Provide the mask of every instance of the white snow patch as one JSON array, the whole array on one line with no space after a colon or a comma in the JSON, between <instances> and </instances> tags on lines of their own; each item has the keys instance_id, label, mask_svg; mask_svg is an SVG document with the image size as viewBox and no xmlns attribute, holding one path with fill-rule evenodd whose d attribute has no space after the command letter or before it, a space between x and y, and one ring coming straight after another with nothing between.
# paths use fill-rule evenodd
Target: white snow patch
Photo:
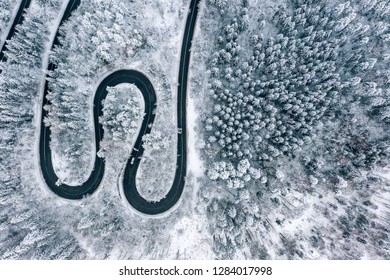
<instances>
[{"instance_id":1,"label":"white snow patch","mask_svg":"<svg viewBox=\"0 0 390 280\"><path fill-rule=\"evenodd\" d=\"M211 240L208 240L208 234L206 234L207 226L207 220L203 217L195 214L190 217L185 217L178 221L175 226L171 231L171 244L170 253L172 258L187 259L214 259L215 257L212 252L211 244Z\"/></svg>"},{"instance_id":2,"label":"white snow patch","mask_svg":"<svg viewBox=\"0 0 390 280\"><path fill-rule=\"evenodd\" d=\"M187 110L187 117L188 137L187 141L188 153L188 169L193 172L193 173L197 178L203 175L205 171L202 160L200 158L199 152L196 147L197 139L198 141L198 136L195 131L196 121L198 117L198 113L195 108L195 104L193 100L188 93Z\"/></svg>"},{"instance_id":3,"label":"white snow patch","mask_svg":"<svg viewBox=\"0 0 390 280\"><path fill-rule=\"evenodd\" d=\"M388 167L381 169L383 170L378 170L374 172L374 176L375 175L379 177L383 178L387 180L390 180L390 166Z\"/></svg>"}]
</instances>

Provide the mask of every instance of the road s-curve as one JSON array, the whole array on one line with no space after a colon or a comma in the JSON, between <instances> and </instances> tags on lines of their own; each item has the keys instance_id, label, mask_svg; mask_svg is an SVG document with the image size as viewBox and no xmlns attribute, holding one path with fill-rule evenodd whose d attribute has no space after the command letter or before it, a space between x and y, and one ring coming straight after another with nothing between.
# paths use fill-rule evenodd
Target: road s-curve
<instances>
[{"instance_id":1,"label":"road s-curve","mask_svg":"<svg viewBox=\"0 0 390 280\"><path fill-rule=\"evenodd\" d=\"M187 93L188 73L189 69L192 40L197 18L200 0L191 0L184 33L181 51L178 80L177 103L177 125L178 129L177 154L176 170L174 180L171 188L164 198L157 202L148 202L139 194L136 188L136 176L137 168L128 163L125 168L123 185L126 198L132 207L145 214L153 215L162 213L172 208L179 200L183 191L185 183L187 157L186 146L187 129L186 122L186 101Z\"/></svg>"},{"instance_id":2,"label":"road s-curve","mask_svg":"<svg viewBox=\"0 0 390 280\"><path fill-rule=\"evenodd\" d=\"M147 125L154 122L154 118L153 109L156 103L156 96L152 85L148 78L140 72L133 70L119 70L109 75L101 82L96 91L94 99L94 103L93 118L95 126L95 139L96 155L99 145L99 143L103 137L104 132L103 127L99 122L99 116L102 115L102 102L108 94L107 87L114 86L123 83L131 83L137 86L141 92L145 101L145 116L143 120L141 130L136 142L135 147L139 147L139 151L135 153L133 151L132 156L141 157L143 152L141 140L142 135L150 133L151 127ZM42 126L40 145L40 150L41 168L43 176L47 184L52 191L63 198L72 199L82 199L85 195L92 194L99 186L104 174L104 160L96 156L93 169L86 182L79 186L71 186L64 184L56 185L58 178L53 168L52 161L52 157L50 147L50 128ZM48 112L42 112L42 121L41 125L43 125L44 114Z\"/></svg>"},{"instance_id":3,"label":"road s-curve","mask_svg":"<svg viewBox=\"0 0 390 280\"><path fill-rule=\"evenodd\" d=\"M117 71L104 78L98 87L94 99L94 118L96 153L104 133L102 125L97 121L102 113L102 101L107 95L106 87L124 83L131 83L137 86L143 95L145 107L145 116L131 155L126 164L123 179L123 186L126 199L133 208L142 213L152 215L163 213L173 207L179 200L183 191L185 182L187 153L186 152L186 101L187 85L191 46L200 0L191 0L190 7L186 23L181 52L178 81L177 120L178 129L177 156L176 170L173 184L167 195L158 202L149 202L140 195L136 187L136 175L144 150L142 146L142 135L150 133L154 118L153 110L156 106L156 95L152 84L146 76L140 72L126 69ZM69 199L79 199L94 192L99 186L104 174L104 160L95 156L94 168L86 182L79 186L71 186L64 184L56 185L58 178L53 169L50 145L50 129L44 126L43 121L47 114L46 110L42 110L40 145L40 161L43 178L50 189L59 196ZM67 19L72 11L78 7L80 0L71 0L63 16L61 23ZM44 93L44 105L48 102L45 98L48 90L48 83L46 82ZM58 44L58 31L52 47ZM48 70L55 70L55 65L50 64Z\"/></svg>"}]
</instances>

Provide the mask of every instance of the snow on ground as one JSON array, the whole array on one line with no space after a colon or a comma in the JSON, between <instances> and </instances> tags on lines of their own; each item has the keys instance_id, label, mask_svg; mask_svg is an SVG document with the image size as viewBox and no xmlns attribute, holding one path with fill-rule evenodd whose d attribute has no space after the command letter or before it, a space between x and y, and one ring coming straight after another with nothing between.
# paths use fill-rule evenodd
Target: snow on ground
<instances>
[{"instance_id":1,"label":"snow on ground","mask_svg":"<svg viewBox=\"0 0 390 280\"><path fill-rule=\"evenodd\" d=\"M388 180L390 180L390 167L386 167L381 170L376 170L378 171L374 172L374 175L384 178Z\"/></svg>"},{"instance_id":2,"label":"snow on ground","mask_svg":"<svg viewBox=\"0 0 390 280\"><path fill-rule=\"evenodd\" d=\"M211 259L215 258L211 246L212 242L209 235L206 231L207 229L207 221L205 216L201 215L194 215L190 217L184 217L176 223L175 227L170 231L171 241L171 246L169 252L169 258L176 259Z\"/></svg>"},{"instance_id":3,"label":"snow on ground","mask_svg":"<svg viewBox=\"0 0 390 280\"><path fill-rule=\"evenodd\" d=\"M192 97L188 93L187 106L187 116L188 138L187 144L188 158L187 162L188 170L192 172L196 177L200 177L204 175L205 169L198 150L195 144L200 140L198 135L195 130L196 124L197 126L198 113L195 107L195 103Z\"/></svg>"},{"instance_id":4,"label":"snow on ground","mask_svg":"<svg viewBox=\"0 0 390 280\"><path fill-rule=\"evenodd\" d=\"M72 163L68 163L66 160L62 159L60 155L53 150L52 153L52 158L53 168L61 183L63 183L67 184L71 186L77 186L81 184L82 182L68 180L72 177L69 171L69 165Z\"/></svg>"}]
</instances>

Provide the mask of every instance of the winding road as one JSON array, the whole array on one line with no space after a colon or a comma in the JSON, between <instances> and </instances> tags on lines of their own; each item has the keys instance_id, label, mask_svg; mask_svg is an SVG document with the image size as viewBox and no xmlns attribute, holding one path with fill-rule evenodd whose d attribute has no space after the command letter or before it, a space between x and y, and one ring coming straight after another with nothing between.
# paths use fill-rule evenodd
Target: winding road
<instances>
[{"instance_id":1,"label":"winding road","mask_svg":"<svg viewBox=\"0 0 390 280\"><path fill-rule=\"evenodd\" d=\"M123 186L126 199L133 208L142 213L151 215L160 214L172 208L179 200L183 191L185 182L187 153L186 152L186 98L191 45L198 12L199 0L191 0L190 7L186 23L181 52L178 81L177 120L178 131L177 154L177 166L173 184L167 195L158 202L149 202L140 195L136 187L136 175L144 150L142 146L142 136L150 132L154 119L153 110L156 106L156 95L152 84L144 74L135 70L119 70L106 77L99 85L94 98L94 111L95 141L96 147L94 167L88 179L80 186L71 186L64 184L56 185L58 178L54 171L50 146L50 128L45 126L43 121L48 112L42 109L40 144L40 162L42 174L47 185L55 194L68 199L79 199L94 192L99 186L103 178L105 165L104 160L96 156L104 131L98 119L102 112L102 101L107 95L107 86L114 86L121 83L131 83L136 85L143 95L145 107L145 116L131 155L127 162L124 173ZM61 23L68 19L72 11L79 6L81 0L70 0L62 19ZM46 98L48 90L48 82L46 81L44 93L43 106L49 102ZM59 44L57 31L52 48ZM49 64L48 69L53 70L57 66Z\"/></svg>"}]
</instances>

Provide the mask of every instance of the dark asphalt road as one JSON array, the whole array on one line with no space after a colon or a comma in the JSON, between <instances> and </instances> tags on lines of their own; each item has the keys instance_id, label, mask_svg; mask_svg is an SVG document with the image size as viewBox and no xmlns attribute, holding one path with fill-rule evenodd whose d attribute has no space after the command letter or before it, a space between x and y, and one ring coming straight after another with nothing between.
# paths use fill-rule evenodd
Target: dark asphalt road
<instances>
[{"instance_id":1,"label":"dark asphalt road","mask_svg":"<svg viewBox=\"0 0 390 280\"><path fill-rule=\"evenodd\" d=\"M22 0L15 18L12 25L6 38L6 41L10 39L14 35L15 31L15 28L17 24L21 24L24 19L23 12L26 9L30 6L31 0ZM8 50L7 49L6 45L8 44L5 41L1 49L0 56L0 61L2 61L6 59L4 56L4 51Z\"/></svg>"},{"instance_id":2,"label":"dark asphalt road","mask_svg":"<svg viewBox=\"0 0 390 280\"><path fill-rule=\"evenodd\" d=\"M124 185L124 192L127 199L134 208L143 213L152 215L162 213L173 207L179 200L183 191L185 183L187 155L186 148L187 127L186 126L186 107L187 87L191 45L198 12L198 5L201 0L192 0L190 6L184 33L181 52L179 72L178 84L177 116L177 125L180 130L181 128L181 133L178 133L177 152L177 166L173 184L169 192L163 199L158 202L152 203L145 200L138 192L136 188L136 175L138 164L131 165L128 163L125 169L123 185Z\"/></svg>"},{"instance_id":3,"label":"dark asphalt road","mask_svg":"<svg viewBox=\"0 0 390 280\"><path fill-rule=\"evenodd\" d=\"M102 107L101 102L107 95L107 86L114 86L121 83L133 83L139 88L143 95L145 103L145 116L133 150L125 168L123 185L126 198L133 207L140 212L152 215L162 213L168 210L177 203L181 196L185 182L187 153L186 152L186 104L187 80L189 65L191 44L197 16L199 0L192 0L186 24L181 53L178 86L178 100L177 107L178 127L182 132L178 133L177 154L177 167L172 187L166 196L160 201L155 203L146 201L138 192L136 186L136 175L144 150L142 146L142 136L149 133L154 120L153 110L156 105L156 96L152 85L145 75L135 70L120 70L111 74L102 81L97 90L94 99L94 115L95 135L96 153L99 148L99 143L103 136L103 127L99 124L98 119L102 112ZM43 176L50 189L59 196L69 199L79 199L86 195L91 194L99 187L104 174L104 160L96 156L93 170L85 183L80 186L69 186L65 184L55 186L58 178L54 172L50 147L50 129L44 126L43 120L47 114L45 110L42 110L41 134L40 139L40 162ZM65 21L69 16L72 11L78 7L80 1L70 1L61 22ZM51 70L55 69L55 65L50 64L48 69ZM53 46L58 44L57 33ZM46 97L48 85L46 81L45 92ZM44 106L48 101L44 97ZM133 163L130 162L134 159Z\"/></svg>"}]
</instances>

